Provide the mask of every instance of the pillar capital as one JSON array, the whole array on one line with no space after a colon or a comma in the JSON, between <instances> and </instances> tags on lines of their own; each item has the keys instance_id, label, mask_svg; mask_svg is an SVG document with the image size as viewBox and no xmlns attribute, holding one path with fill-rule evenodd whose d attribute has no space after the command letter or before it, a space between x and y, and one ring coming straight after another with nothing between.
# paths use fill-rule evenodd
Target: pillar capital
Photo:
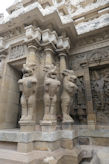
<instances>
[{"instance_id":1,"label":"pillar capital","mask_svg":"<svg viewBox=\"0 0 109 164\"><path fill-rule=\"evenodd\" d=\"M0 60L7 58L6 57L6 55L2 54L0 56Z\"/></svg>"},{"instance_id":2,"label":"pillar capital","mask_svg":"<svg viewBox=\"0 0 109 164\"><path fill-rule=\"evenodd\" d=\"M64 52L60 52L59 54L60 58L62 56L66 57L68 55Z\"/></svg>"},{"instance_id":3,"label":"pillar capital","mask_svg":"<svg viewBox=\"0 0 109 164\"><path fill-rule=\"evenodd\" d=\"M50 46L46 46L44 49L45 52L47 53L48 52L52 54L53 52L53 48Z\"/></svg>"},{"instance_id":4,"label":"pillar capital","mask_svg":"<svg viewBox=\"0 0 109 164\"><path fill-rule=\"evenodd\" d=\"M32 45L34 44L29 44L28 47L28 49L36 52L37 48L37 46Z\"/></svg>"}]
</instances>

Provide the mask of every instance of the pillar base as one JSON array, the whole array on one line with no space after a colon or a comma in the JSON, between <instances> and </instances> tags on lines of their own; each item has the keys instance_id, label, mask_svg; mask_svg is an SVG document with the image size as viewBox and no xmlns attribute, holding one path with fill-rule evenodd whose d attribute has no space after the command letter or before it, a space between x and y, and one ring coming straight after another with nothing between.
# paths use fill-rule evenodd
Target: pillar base
<instances>
[{"instance_id":1,"label":"pillar base","mask_svg":"<svg viewBox=\"0 0 109 164\"><path fill-rule=\"evenodd\" d=\"M88 122L88 128L91 129L95 130L96 124L96 116L93 112L93 114L88 114L87 120Z\"/></svg>"},{"instance_id":2,"label":"pillar base","mask_svg":"<svg viewBox=\"0 0 109 164\"><path fill-rule=\"evenodd\" d=\"M40 122L41 130L43 131L47 131L47 132L51 131L55 131L57 126L57 121L47 121L43 120L41 121Z\"/></svg>"},{"instance_id":3,"label":"pillar base","mask_svg":"<svg viewBox=\"0 0 109 164\"><path fill-rule=\"evenodd\" d=\"M62 129L65 130L73 130L73 121L65 121L67 122L62 122Z\"/></svg>"},{"instance_id":4,"label":"pillar base","mask_svg":"<svg viewBox=\"0 0 109 164\"><path fill-rule=\"evenodd\" d=\"M35 130L35 121L19 121L20 127L20 131L23 132L31 132Z\"/></svg>"},{"instance_id":5,"label":"pillar base","mask_svg":"<svg viewBox=\"0 0 109 164\"><path fill-rule=\"evenodd\" d=\"M33 143L31 142L29 143L18 143L17 146L17 151L19 152L26 153L34 151L33 150Z\"/></svg>"}]
</instances>

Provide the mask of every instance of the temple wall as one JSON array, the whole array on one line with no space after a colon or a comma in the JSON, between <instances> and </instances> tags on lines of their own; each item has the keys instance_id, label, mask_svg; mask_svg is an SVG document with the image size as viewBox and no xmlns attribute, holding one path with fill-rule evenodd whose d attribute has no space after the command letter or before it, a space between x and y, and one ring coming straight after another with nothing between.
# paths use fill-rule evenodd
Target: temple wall
<instances>
[{"instance_id":1,"label":"temple wall","mask_svg":"<svg viewBox=\"0 0 109 164\"><path fill-rule=\"evenodd\" d=\"M20 74L13 68L6 63L6 65L4 67L3 75L1 80L1 84L0 101L0 126L1 130L3 128L16 128L17 124L17 120L19 107L19 94L20 94L17 82L20 77Z\"/></svg>"},{"instance_id":2,"label":"temple wall","mask_svg":"<svg viewBox=\"0 0 109 164\"><path fill-rule=\"evenodd\" d=\"M66 59L66 64L68 69L74 70L77 77L77 84L78 88L79 88L75 94L73 102L71 106L71 111L70 113L74 120L75 120L74 124L89 124L93 121L94 124L97 120L97 125L105 125L109 123L108 118L109 114L108 109L108 69L109 61L108 63L109 49L108 40L109 36L107 30L104 30L103 33L80 38L76 42L76 43ZM20 105L19 101L19 97L20 91L18 85L18 81L21 77L21 73L24 62L25 64L24 58L29 54L28 49L26 44L18 43L17 45L13 46L9 51L5 58L1 59L0 71L1 75L0 81L1 89L0 87L1 95L0 93L1 98L0 99L1 121L0 128L15 128L17 121L19 106ZM39 48L35 54L37 58L36 65L37 63L37 71L36 76L38 81L37 88L37 94L36 107L34 110L34 119L37 125L43 117L44 113L44 102L43 98L44 92L44 71L43 71L47 61L46 60L46 49ZM60 61L60 55L54 52L52 62L54 64L57 66L58 74L58 78L59 78L61 70L65 68L65 64L62 57ZM61 87L58 95L57 106L57 115L61 116L60 98L61 92ZM62 65L60 64L62 60Z\"/></svg>"},{"instance_id":3,"label":"temple wall","mask_svg":"<svg viewBox=\"0 0 109 164\"><path fill-rule=\"evenodd\" d=\"M70 58L70 69L73 69L78 78L77 81L78 90L75 94L75 102L72 106L71 113L75 120L78 124L86 124L88 121L96 119L96 124L99 125L108 125L109 123L108 119L109 115L108 106L108 101L109 97L108 95L109 75L109 48L107 40L108 40L108 34L106 34L106 30L104 33L93 36L92 36L85 38L79 39L76 45L74 50L72 52Z\"/></svg>"}]
</instances>

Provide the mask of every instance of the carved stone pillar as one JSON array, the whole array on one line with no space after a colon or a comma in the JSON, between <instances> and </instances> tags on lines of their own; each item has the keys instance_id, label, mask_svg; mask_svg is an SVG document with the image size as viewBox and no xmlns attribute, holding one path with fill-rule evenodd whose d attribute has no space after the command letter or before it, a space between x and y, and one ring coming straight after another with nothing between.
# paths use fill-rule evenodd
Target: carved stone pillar
<instances>
[{"instance_id":1,"label":"carved stone pillar","mask_svg":"<svg viewBox=\"0 0 109 164\"><path fill-rule=\"evenodd\" d=\"M5 64L5 60L6 56L4 55L0 55L0 79L2 77L4 65Z\"/></svg>"},{"instance_id":2,"label":"carved stone pillar","mask_svg":"<svg viewBox=\"0 0 109 164\"><path fill-rule=\"evenodd\" d=\"M62 73L66 68L67 67L66 64L66 54L62 52L59 54L60 58L60 74L62 74Z\"/></svg>"},{"instance_id":3,"label":"carved stone pillar","mask_svg":"<svg viewBox=\"0 0 109 164\"><path fill-rule=\"evenodd\" d=\"M84 69L84 77L86 89L86 93L87 97L86 95L87 101L87 112L88 116L87 114L87 119L89 127L90 128L95 128L96 121L96 117L93 110L93 105L92 98L91 87L90 80L89 69L90 68L86 67Z\"/></svg>"},{"instance_id":4,"label":"carved stone pillar","mask_svg":"<svg viewBox=\"0 0 109 164\"><path fill-rule=\"evenodd\" d=\"M59 91L59 89L61 84L57 77L57 73L56 66L52 65L50 65L49 68L47 68L45 77L44 82L44 115L43 119L40 123L42 130L43 131L49 131L56 130L57 120L56 113L57 113L56 109L57 110L56 106L57 100L57 95Z\"/></svg>"},{"instance_id":5,"label":"carved stone pillar","mask_svg":"<svg viewBox=\"0 0 109 164\"><path fill-rule=\"evenodd\" d=\"M29 65L35 64L36 66L37 62L37 59L38 61L36 53L37 47L33 45L29 45L28 48L29 54L27 55L26 64Z\"/></svg>"},{"instance_id":6,"label":"carved stone pillar","mask_svg":"<svg viewBox=\"0 0 109 164\"><path fill-rule=\"evenodd\" d=\"M70 107L71 101L73 101L74 94L77 88L76 84L75 83L76 77L73 70L69 70L67 69L63 71L63 90L61 96L61 105L63 117L62 128L65 129L71 129L72 127L73 122L74 122L70 115Z\"/></svg>"},{"instance_id":7,"label":"carved stone pillar","mask_svg":"<svg viewBox=\"0 0 109 164\"><path fill-rule=\"evenodd\" d=\"M22 115L20 121L19 120L20 126L20 130L23 131L33 131L35 127L34 115L34 111L36 108L36 98L37 86L37 82L35 66L33 65L29 65L25 64L23 65L24 73L23 78L18 81L20 91L22 92L21 101L22 111Z\"/></svg>"},{"instance_id":8,"label":"carved stone pillar","mask_svg":"<svg viewBox=\"0 0 109 164\"><path fill-rule=\"evenodd\" d=\"M31 45L28 46L28 50L29 52L27 56L26 62L23 66L24 73L23 78L18 81L20 91L22 91L21 101L22 109L22 116L19 122L20 124L20 130L24 132L24 131L28 132L29 131L33 131L35 127L34 115L34 111L36 108L36 99L37 85L36 68L37 68L38 62L37 54L36 53L37 47L31 44Z\"/></svg>"},{"instance_id":9,"label":"carved stone pillar","mask_svg":"<svg viewBox=\"0 0 109 164\"><path fill-rule=\"evenodd\" d=\"M53 51L51 47L46 47L44 51L45 51L46 58L45 59L45 65L49 65L53 64Z\"/></svg>"},{"instance_id":10,"label":"carved stone pillar","mask_svg":"<svg viewBox=\"0 0 109 164\"><path fill-rule=\"evenodd\" d=\"M2 87L2 79L4 70L5 62L6 55L2 54L1 56L0 54L0 91Z\"/></svg>"}]
</instances>

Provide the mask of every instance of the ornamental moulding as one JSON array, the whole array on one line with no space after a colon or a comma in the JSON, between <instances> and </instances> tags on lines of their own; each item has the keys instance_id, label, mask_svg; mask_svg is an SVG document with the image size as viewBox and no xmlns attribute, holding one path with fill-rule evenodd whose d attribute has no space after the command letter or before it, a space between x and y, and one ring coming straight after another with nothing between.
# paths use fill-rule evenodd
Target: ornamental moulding
<instances>
[{"instance_id":1,"label":"ornamental moulding","mask_svg":"<svg viewBox=\"0 0 109 164\"><path fill-rule=\"evenodd\" d=\"M11 47L10 50L9 60L10 60L14 59L19 58L25 55L26 49L26 45L28 45L34 42L34 44L38 47L42 49L46 47L51 48L56 52L60 52L65 51L67 54L70 49L70 41L68 37L66 37L66 35L59 36L56 31L51 31L50 29L42 30L38 27L38 28L33 27L35 26L30 25L25 27L25 31L24 36L20 41L19 43L17 39L15 43L14 39L12 44L12 41L6 45L4 40L2 37L1 42L1 46L0 50L2 50L3 45L5 49ZM21 45L23 46L20 46Z\"/></svg>"}]
</instances>

